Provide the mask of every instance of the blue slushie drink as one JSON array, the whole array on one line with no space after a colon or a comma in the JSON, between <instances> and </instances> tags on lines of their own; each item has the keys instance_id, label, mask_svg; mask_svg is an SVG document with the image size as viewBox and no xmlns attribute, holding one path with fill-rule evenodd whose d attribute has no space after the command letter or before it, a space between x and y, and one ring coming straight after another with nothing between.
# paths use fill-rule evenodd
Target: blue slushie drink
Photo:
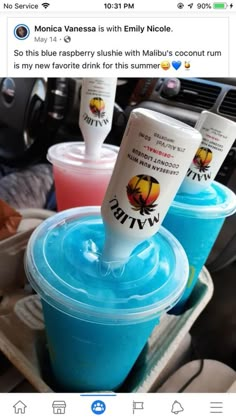
<instances>
[{"instance_id":1,"label":"blue slushie drink","mask_svg":"<svg viewBox=\"0 0 236 420\"><path fill-rule=\"evenodd\" d=\"M200 272L212 248L226 217L234 213L236 209L236 198L234 193L224 186L213 181L225 158L236 138L236 126L235 122L223 117L204 110L200 115L195 127L202 135L202 142L196 153L177 194L164 220L163 225L173 233L183 246L188 256L190 267L190 273L186 289L179 303L171 312L175 314L179 314L184 310L186 302L191 293Z\"/></svg>"},{"instance_id":2,"label":"blue slushie drink","mask_svg":"<svg viewBox=\"0 0 236 420\"><path fill-rule=\"evenodd\" d=\"M173 306L177 302L185 287L189 272L187 257L176 239L162 227L155 236L139 245L124 267L112 267L110 271L100 263L104 242L104 228L99 207L83 207L64 211L50 218L40 225L33 234L28 245L26 259L26 272L33 287L41 296L51 363L54 374L62 390L76 391L115 390L121 385L137 359L154 327L158 324L160 316Z\"/></svg>"},{"instance_id":3,"label":"blue slushie drink","mask_svg":"<svg viewBox=\"0 0 236 420\"><path fill-rule=\"evenodd\" d=\"M116 390L125 379L146 343L154 327L158 324L160 317L176 303L183 292L189 273L188 261L182 247L174 237L160 225L185 175L196 149L202 140L198 131L176 120L148 110L137 109L132 112L122 141L115 168L101 208L91 207L84 207L68 210L52 217L39 226L30 239L26 255L26 270L29 281L42 298L44 316L51 362L55 376L64 389L72 391Z\"/></svg>"}]
</instances>

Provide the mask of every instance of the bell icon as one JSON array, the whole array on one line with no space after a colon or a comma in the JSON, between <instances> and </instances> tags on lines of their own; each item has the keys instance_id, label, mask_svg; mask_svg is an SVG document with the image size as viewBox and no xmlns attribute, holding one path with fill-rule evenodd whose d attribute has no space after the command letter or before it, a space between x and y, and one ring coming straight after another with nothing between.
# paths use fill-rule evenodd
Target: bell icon
<instances>
[{"instance_id":1,"label":"bell icon","mask_svg":"<svg viewBox=\"0 0 236 420\"><path fill-rule=\"evenodd\" d=\"M177 413L184 411L183 407L181 405L178 401L174 401L174 403L173 403L171 412L175 414L179 414Z\"/></svg>"}]
</instances>

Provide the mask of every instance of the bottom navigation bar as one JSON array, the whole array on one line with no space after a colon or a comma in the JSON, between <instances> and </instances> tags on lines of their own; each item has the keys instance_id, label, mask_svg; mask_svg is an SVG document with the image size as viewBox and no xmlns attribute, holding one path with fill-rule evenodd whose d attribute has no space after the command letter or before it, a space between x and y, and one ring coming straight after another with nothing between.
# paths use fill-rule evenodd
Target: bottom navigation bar
<instances>
[{"instance_id":1,"label":"bottom navigation bar","mask_svg":"<svg viewBox=\"0 0 236 420\"><path fill-rule=\"evenodd\" d=\"M138 418L143 419L156 420L161 417L167 420L174 419L176 415L182 420L191 418L193 420L201 418L207 419L214 419L216 416L221 419L235 420L236 401L235 394L168 394L150 393L146 394L138 393L123 394L107 392L103 393L92 393L56 394L52 393L38 394L37 393L31 394L0 394L1 403L0 406L1 417L5 420L15 419L19 417L25 420L29 418L40 419L44 418L57 420L59 414L63 420L67 418L71 420L86 419L95 419L98 414L102 418L116 419L123 416L126 420Z\"/></svg>"}]
</instances>

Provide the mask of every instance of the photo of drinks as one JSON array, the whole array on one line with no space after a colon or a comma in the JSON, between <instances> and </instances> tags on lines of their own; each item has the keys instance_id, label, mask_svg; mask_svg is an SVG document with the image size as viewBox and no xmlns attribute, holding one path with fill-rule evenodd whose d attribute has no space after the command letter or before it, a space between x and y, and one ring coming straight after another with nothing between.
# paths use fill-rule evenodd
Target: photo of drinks
<instances>
[{"instance_id":1,"label":"photo of drinks","mask_svg":"<svg viewBox=\"0 0 236 420\"><path fill-rule=\"evenodd\" d=\"M236 392L236 316L235 297L236 253L236 78L208 79L204 78L14 78L0 78L0 379L0 392L75 393L107 392L128 393L217 393ZM96 401L92 413L102 414L107 407ZM64 413L65 407L54 403L53 414ZM181 404L175 401L174 414L183 411ZM144 403L136 402L138 408Z\"/></svg>"}]
</instances>

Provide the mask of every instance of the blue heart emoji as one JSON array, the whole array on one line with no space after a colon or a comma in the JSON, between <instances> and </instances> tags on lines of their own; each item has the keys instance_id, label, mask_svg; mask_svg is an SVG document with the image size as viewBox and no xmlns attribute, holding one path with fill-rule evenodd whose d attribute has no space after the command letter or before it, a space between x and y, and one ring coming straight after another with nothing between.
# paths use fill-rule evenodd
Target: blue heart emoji
<instances>
[{"instance_id":1,"label":"blue heart emoji","mask_svg":"<svg viewBox=\"0 0 236 420\"><path fill-rule=\"evenodd\" d=\"M180 67L182 63L181 61L172 61L172 65L176 71L177 70L180 68Z\"/></svg>"}]
</instances>

